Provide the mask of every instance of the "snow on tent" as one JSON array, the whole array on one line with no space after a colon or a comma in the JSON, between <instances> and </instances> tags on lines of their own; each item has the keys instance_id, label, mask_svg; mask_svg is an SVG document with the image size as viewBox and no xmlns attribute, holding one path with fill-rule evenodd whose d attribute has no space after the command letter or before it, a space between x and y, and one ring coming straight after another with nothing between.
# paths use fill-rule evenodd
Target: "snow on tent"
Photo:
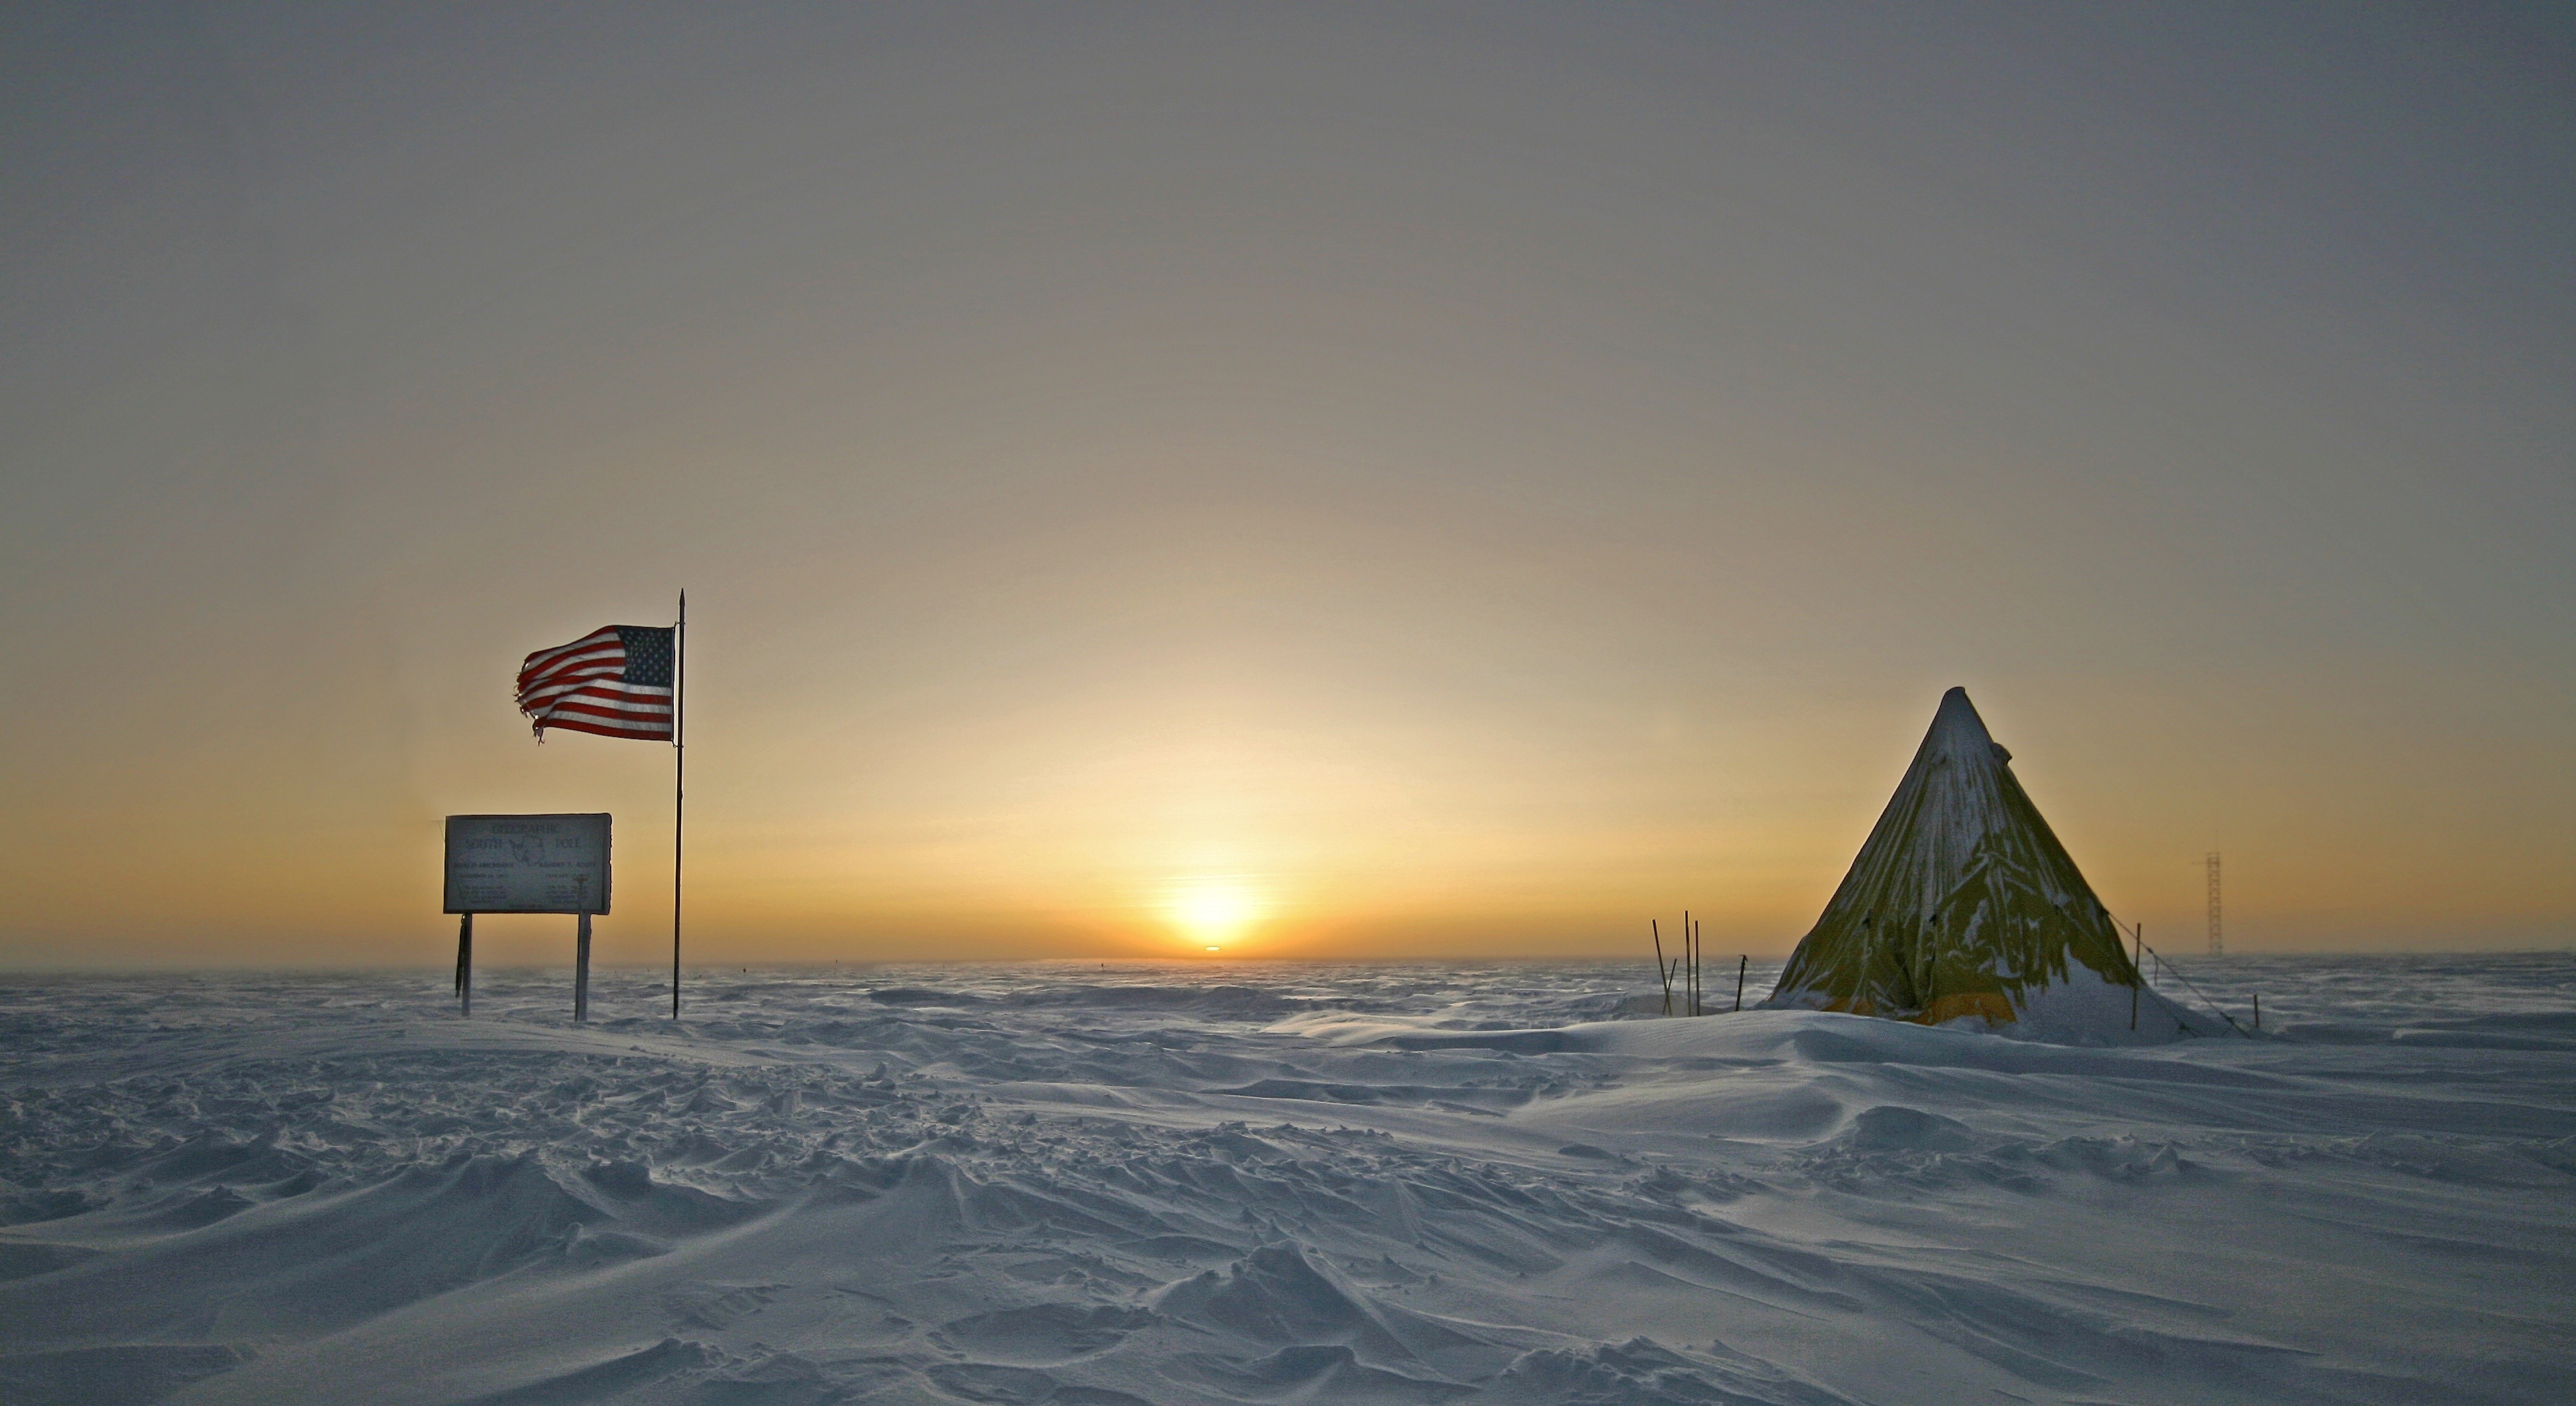
<instances>
[{"instance_id":1,"label":"snow on tent","mask_svg":"<svg viewBox=\"0 0 2576 1406\"><path fill-rule=\"evenodd\" d=\"M2010 770L2010 753L1994 742L1963 688L1949 690L1903 779L1820 918L1794 951L1765 1007L1836 1011L1936 1024L1971 1018L2052 1039L2156 1040L2218 1032L2210 1022L2145 990L2118 928Z\"/></svg>"}]
</instances>

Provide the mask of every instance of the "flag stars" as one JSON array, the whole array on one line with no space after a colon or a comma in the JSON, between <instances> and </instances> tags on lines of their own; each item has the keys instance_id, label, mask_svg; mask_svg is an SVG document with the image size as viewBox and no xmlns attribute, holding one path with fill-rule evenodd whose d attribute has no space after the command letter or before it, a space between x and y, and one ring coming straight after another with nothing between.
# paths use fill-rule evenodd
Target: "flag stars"
<instances>
[{"instance_id":1,"label":"flag stars","mask_svg":"<svg viewBox=\"0 0 2576 1406\"><path fill-rule=\"evenodd\" d=\"M631 685L666 689L672 687L675 663L674 630L668 627L643 627L621 626L616 628L623 642L627 657L623 681Z\"/></svg>"}]
</instances>

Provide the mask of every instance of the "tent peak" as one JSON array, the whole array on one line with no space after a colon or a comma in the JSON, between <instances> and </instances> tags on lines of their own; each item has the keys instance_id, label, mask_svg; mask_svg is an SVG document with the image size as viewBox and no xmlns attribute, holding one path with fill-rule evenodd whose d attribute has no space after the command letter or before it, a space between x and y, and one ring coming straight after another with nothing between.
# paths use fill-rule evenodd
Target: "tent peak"
<instances>
[{"instance_id":1,"label":"tent peak","mask_svg":"<svg viewBox=\"0 0 2576 1406\"><path fill-rule=\"evenodd\" d=\"M1994 741L1963 687L1951 687L1943 696L1921 750L1927 756L1945 755L1980 759L2003 751ZM2005 754L1997 760L2009 759Z\"/></svg>"}]
</instances>

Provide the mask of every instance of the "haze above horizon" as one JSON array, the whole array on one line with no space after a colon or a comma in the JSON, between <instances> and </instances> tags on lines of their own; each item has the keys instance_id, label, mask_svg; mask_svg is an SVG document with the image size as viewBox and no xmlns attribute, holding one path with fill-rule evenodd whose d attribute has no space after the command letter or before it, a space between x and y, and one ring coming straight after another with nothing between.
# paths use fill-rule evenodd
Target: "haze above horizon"
<instances>
[{"instance_id":1,"label":"haze above horizon","mask_svg":"<svg viewBox=\"0 0 2576 1406\"><path fill-rule=\"evenodd\" d=\"M1688 906L1716 952L1781 956L1816 918L1951 685L1963 685L2104 901L2188 953L2200 926L2203 852L2225 851L2233 951L2559 946L2576 937L2576 396L2576 24L2563 9L1661 7L431 10L17 7L0 16L0 447L1 966L405 965L440 961L439 817L454 812L606 810L617 815L617 910L599 924L603 964L668 950L668 750L527 729L509 699L520 657L608 624L664 624L689 589L690 960L709 964L963 957L1626 956ZM561 960L570 921L518 919L477 934L493 964Z\"/></svg>"}]
</instances>

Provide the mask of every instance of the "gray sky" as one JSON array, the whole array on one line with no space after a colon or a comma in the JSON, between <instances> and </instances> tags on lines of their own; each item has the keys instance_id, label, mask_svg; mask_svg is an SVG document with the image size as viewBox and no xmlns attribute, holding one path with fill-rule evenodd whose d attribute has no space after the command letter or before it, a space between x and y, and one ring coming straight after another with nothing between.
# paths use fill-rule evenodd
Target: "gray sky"
<instances>
[{"instance_id":1,"label":"gray sky","mask_svg":"<svg viewBox=\"0 0 2576 1406\"><path fill-rule=\"evenodd\" d=\"M2176 938L2199 927L2201 853L2224 848L2239 948L2560 944L2576 936L2571 545L2576 497L2576 25L2557 7L942 7L10 7L0 14L0 636L14 665L0 676L0 955L31 963L434 960L438 816L455 810L613 809L622 907L602 927L608 955L648 960L667 917L667 752L593 737L532 743L507 698L518 657L609 623L659 623L692 590L692 919L709 958L1195 951L1173 896L1224 888L1253 913L1239 953L1626 951L1647 915L1692 905L1719 942L1785 952L1848 863L1947 685L1964 683L2108 904ZM558 934L531 919L494 950L554 958Z\"/></svg>"}]
</instances>

